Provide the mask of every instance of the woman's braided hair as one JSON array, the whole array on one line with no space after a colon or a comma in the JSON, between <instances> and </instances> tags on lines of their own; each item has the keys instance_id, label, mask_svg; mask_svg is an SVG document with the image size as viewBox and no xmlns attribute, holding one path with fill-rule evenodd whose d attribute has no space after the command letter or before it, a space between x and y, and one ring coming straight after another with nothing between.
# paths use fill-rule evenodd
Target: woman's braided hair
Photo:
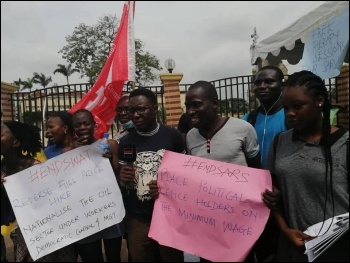
<instances>
[{"instance_id":1,"label":"woman's braided hair","mask_svg":"<svg viewBox=\"0 0 350 263\"><path fill-rule=\"evenodd\" d=\"M332 165L332 161L330 147L330 131L331 127L330 122L330 113L331 105L328 92L325 86L323 81L320 77L309 71L303 70L304 71L297 72L291 75L288 79L286 83L287 88L294 86L304 86L307 93L311 94L315 98L320 97L320 96L324 98L323 109L322 107L323 113L323 122L322 139L324 143L323 146L326 158L326 170L328 170L328 164ZM332 171L332 166L330 170Z\"/></svg>"},{"instance_id":2,"label":"woman's braided hair","mask_svg":"<svg viewBox=\"0 0 350 263\"><path fill-rule=\"evenodd\" d=\"M325 198L326 198L324 210L324 217L325 217L327 202L328 194L328 190L330 190L330 194L333 202L333 165L331 149L330 140L331 127L330 122L330 116L331 104L328 91L323 81L320 77L309 71L303 70L304 71L297 72L289 76L288 80L286 82L286 88L293 87L299 87L303 86L308 94L315 98L322 97L324 98L324 101L322 109L323 116L322 139L323 144L322 144L325 157L325 175L326 193ZM334 202L333 204L333 215L334 213ZM330 182L328 186L328 181Z\"/></svg>"},{"instance_id":3,"label":"woman's braided hair","mask_svg":"<svg viewBox=\"0 0 350 263\"><path fill-rule=\"evenodd\" d=\"M40 129L34 126L29 124L16 121L7 121L9 122L4 122L4 126L5 124L10 130L13 135L20 143L20 145L15 149L17 150L19 155L22 156L28 156L28 155L34 158L38 152L40 152L42 148L41 136L40 135Z\"/></svg>"}]
</instances>

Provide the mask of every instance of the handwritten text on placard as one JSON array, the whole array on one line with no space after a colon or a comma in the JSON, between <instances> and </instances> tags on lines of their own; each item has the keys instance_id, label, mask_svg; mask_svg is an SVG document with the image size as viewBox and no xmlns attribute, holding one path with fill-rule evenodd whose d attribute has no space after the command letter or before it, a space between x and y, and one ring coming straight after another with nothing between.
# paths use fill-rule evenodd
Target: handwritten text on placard
<instances>
[{"instance_id":1,"label":"handwritten text on placard","mask_svg":"<svg viewBox=\"0 0 350 263\"><path fill-rule=\"evenodd\" d=\"M347 9L338 16L333 17L328 21L322 24L315 29L310 31L307 38L304 49L302 61L301 60L302 69L311 71L323 79L335 77L339 75L345 56L349 46L349 9Z\"/></svg>"},{"instance_id":2,"label":"handwritten text on placard","mask_svg":"<svg viewBox=\"0 0 350 263\"><path fill-rule=\"evenodd\" d=\"M149 236L161 244L179 249L213 261L240 261L245 258L253 245L262 232L270 212L261 199L261 193L266 189L271 189L271 176L267 170L255 169L197 157L165 151L158 174L159 197L155 203Z\"/></svg>"},{"instance_id":3,"label":"handwritten text on placard","mask_svg":"<svg viewBox=\"0 0 350 263\"><path fill-rule=\"evenodd\" d=\"M31 256L35 260L52 252L115 224L119 223L124 218L125 212L120 190L116 181L114 173L108 159L102 157L101 153L93 144L75 149L48 160L44 163L33 166L21 172L7 177L5 185L8 194L18 222Z\"/></svg>"}]
</instances>

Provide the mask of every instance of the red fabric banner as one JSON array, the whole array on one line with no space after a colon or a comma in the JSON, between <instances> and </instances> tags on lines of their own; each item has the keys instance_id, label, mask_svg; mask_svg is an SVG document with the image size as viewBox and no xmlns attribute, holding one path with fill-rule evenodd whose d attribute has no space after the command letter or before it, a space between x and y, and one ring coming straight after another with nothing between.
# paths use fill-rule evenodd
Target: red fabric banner
<instances>
[{"instance_id":1,"label":"red fabric banner","mask_svg":"<svg viewBox=\"0 0 350 263\"><path fill-rule=\"evenodd\" d=\"M88 109L94 116L96 124L95 133L95 138L102 138L104 132L108 132L109 129L116 115L116 106L118 101L121 96L123 87L125 81L135 81L135 45L133 24L135 1L126 1L116 36L114 40L107 60L101 71L101 72L96 81L88 93L83 96L82 99L69 110L71 114L80 109Z\"/></svg>"}]
</instances>

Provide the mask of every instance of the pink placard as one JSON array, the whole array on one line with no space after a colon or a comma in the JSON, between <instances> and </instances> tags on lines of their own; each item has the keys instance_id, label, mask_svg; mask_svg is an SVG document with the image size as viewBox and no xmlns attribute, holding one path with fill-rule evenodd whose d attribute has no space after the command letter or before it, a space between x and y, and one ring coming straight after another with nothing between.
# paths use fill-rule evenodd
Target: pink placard
<instances>
[{"instance_id":1,"label":"pink placard","mask_svg":"<svg viewBox=\"0 0 350 263\"><path fill-rule=\"evenodd\" d=\"M159 197L155 203L149 236L163 245L170 246L212 261L229 261L234 262L243 261L262 232L267 221L270 211L262 201L261 193L266 189L272 190L271 176L268 170L256 169L212 160L204 158L165 151L158 174Z\"/></svg>"}]
</instances>

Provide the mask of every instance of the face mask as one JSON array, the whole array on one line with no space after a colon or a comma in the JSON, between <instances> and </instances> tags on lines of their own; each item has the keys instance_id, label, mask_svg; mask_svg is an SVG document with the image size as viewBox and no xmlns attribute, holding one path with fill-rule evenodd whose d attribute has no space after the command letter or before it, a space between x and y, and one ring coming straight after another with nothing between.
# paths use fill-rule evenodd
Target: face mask
<instances>
[{"instance_id":1,"label":"face mask","mask_svg":"<svg viewBox=\"0 0 350 263\"><path fill-rule=\"evenodd\" d=\"M129 129L134 128L134 124L131 119L130 121L129 119L129 121L123 124L121 124L124 129Z\"/></svg>"}]
</instances>

